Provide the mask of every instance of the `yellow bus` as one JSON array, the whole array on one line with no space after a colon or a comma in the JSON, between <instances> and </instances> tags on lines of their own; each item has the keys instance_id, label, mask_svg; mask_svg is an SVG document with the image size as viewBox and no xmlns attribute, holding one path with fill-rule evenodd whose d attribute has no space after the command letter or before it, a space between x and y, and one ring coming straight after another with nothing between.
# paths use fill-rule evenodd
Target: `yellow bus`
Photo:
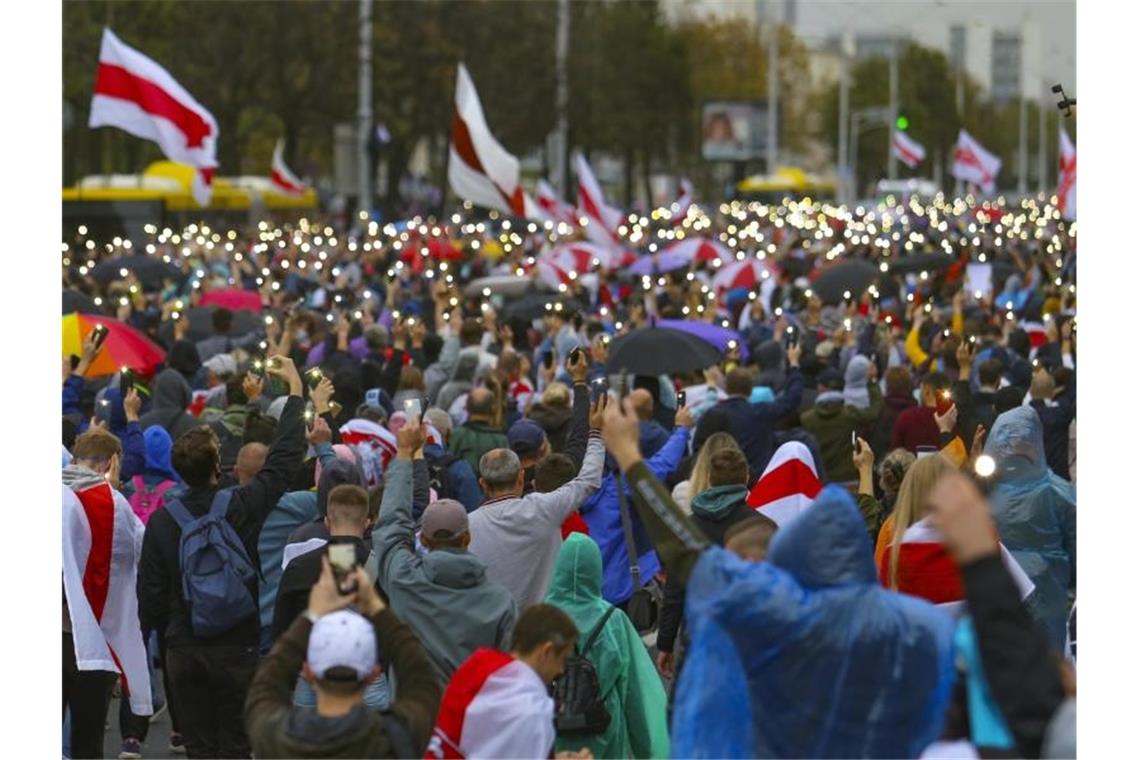
<instances>
[{"instance_id":1,"label":"yellow bus","mask_svg":"<svg viewBox=\"0 0 1140 760\"><path fill-rule=\"evenodd\" d=\"M788 198L797 200L809 195L813 200L834 200L836 191L835 181L824 179L794 167L778 167L774 175L752 175L736 184L736 197L741 200L750 201L757 201L767 204L777 204Z\"/></svg>"}]
</instances>

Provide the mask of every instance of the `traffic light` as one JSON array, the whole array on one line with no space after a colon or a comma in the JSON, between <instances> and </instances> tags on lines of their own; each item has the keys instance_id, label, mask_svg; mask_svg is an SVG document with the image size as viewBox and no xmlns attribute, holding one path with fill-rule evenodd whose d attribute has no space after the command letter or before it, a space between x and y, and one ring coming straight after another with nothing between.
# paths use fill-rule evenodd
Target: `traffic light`
<instances>
[{"instance_id":1,"label":"traffic light","mask_svg":"<svg viewBox=\"0 0 1140 760\"><path fill-rule=\"evenodd\" d=\"M909 119L904 115L899 115L896 120L896 128L900 131L904 131L908 129L909 125Z\"/></svg>"}]
</instances>

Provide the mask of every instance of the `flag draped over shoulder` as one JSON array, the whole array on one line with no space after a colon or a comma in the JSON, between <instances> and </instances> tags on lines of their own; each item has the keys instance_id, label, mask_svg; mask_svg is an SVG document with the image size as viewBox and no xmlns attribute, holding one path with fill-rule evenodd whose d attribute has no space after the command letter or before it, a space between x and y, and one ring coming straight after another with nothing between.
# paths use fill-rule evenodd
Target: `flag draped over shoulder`
<instances>
[{"instance_id":1,"label":"flag draped over shoulder","mask_svg":"<svg viewBox=\"0 0 1140 760\"><path fill-rule=\"evenodd\" d=\"M747 504L782 526L808 508L822 489L810 450L801 442L789 441L778 448L760 477L747 497Z\"/></svg>"},{"instance_id":2,"label":"flag draped over shoulder","mask_svg":"<svg viewBox=\"0 0 1140 760\"><path fill-rule=\"evenodd\" d=\"M192 189L195 200L201 206L209 205L214 173L217 166L216 152L219 130L215 118L158 63L122 42L110 29L104 29L95 79L89 122L89 127L113 126L145 140L156 142L170 161L191 165L197 169Z\"/></svg>"}]
</instances>

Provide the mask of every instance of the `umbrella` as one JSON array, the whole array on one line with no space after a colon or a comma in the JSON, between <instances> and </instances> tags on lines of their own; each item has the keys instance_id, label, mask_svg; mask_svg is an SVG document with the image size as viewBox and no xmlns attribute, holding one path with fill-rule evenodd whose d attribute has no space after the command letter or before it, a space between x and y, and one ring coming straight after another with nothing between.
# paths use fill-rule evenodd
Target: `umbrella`
<instances>
[{"instance_id":1,"label":"umbrella","mask_svg":"<svg viewBox=\"0 0 1140 760\"><path fill-rule=\"evenodd\" d=\"M181 273L177 268L157 257L144 254L134 254L104 261L96 265L90 274L98 281L105 284L125 277L124 272L133 272L145 287L158 287L162 285L165 278L177 280L181 279Z\"/></svg>"},{"instance_id":2,"label":"umbrella","mask_svg":"<svg viewBox=\"0 0 1140 760\"><path fill-rule=\"evenodd\" d=\"M522 296L533 289L535 282L528 278L511 275L478 278L466 285L464 289L464 296L470 298L484 295L484 289L489 290L491 294L499 294L509 297Z\"/></svg>"},{"instance_id":3,"label":"umbrella","mask_svg":"<svg viewBox=\"0 0 1140 760\"><path fill-rule=\"evenodd\" d=\"M62 317L63 356L81 355L83 342L97 324L105 325L109 331L101 350L86 372L86 377L96 377L114 374L124 366L143 376L150 376L165 359L165 351L142 333L126 324L112 318L100 315L72 313Z\"/></svg>"},{"instance_id":4,"label":"umbrella","mask_svg":"<svg viewBox=\"0 0 1140 760\"><path fill-rule=\"evenodd\" d=\"M348 353L354 358L362 360L368 356L369 351L366 339L363 335L350 340ZM326 341L322 341L312 348L311 348L306 358L305 365L306 369L319 365L324 360L326 351Z\"/></svg>"},{"instance_id":5,"label":"umbrella","mask_svg":"<svg viewBox=\"0 0 1140 760\"><path fill-rule=\"evenodd\" d=\"M544 316L550 311L556 310L556 306L561 306L560 312L565 314L580 310L584 308L578 301L568 296L551 294L532 290L516 298L506 301L501 312L502 318L508 319L532 320Z\"/></svg>"},{"instance_id":6,"label":"umbrella","mask_svg":"<svg viewBox=\"0 0 1140 760\"><path fill-rule=\"evenodd\" d=\"M190 308L182 313L181 318L189 321L185 338L191 341L198 341L211 337L214 333L212 322L212 315L220 306L199 306ZM261 316L245 310L234 311L231 326L231 335L242 335L262 328L264 324ZM164 340L173 341L173 322L167 321L160 326L159 333Z\"/></svg>"},{"instance_id":7,"label":"umbrella","mask_svg":"<svg viewBox=\"0 0 1140 760\"><path fill-rule=\"evenodd\" d=\"M722 357L721 352L710 343L688 332L666 327L653 326L638 329L615 339L610 343L607 370L613 372L625 371L640 375L655 375L700 370L718 363Z\"/></svg>"},{"instance_id":8,"label":"umbrella","mask_svg":"<svg viewBox=\"0 0 1140 760\"><path fill-rule=\"evenodd\" d=\"M811 286L812 291L826 304L837 304L844 299L844 293L849 291L851 299L858 299L865 290L875 281L879 273L875 266L863 261L854 260L841 262L826 268L814 281Z\"/></svg>"},{"instance_id":9,"label":"umbrella","mask_svg":"<svg viewBox=\"0 0 1140 760\"><path fill-rule=\"evenodd\" d=\"M98 312L98 307L90 296L74 290L64 289L62 292L62 314L67 314L77 312Z\"/></svg>"},{"instance_id":10,"label":"umbrella","mask_svg":"<svg viewBox=\"0 0 1140 760\"><path fill-rule=\"evenodd\" d=\"M659 320L656 324L660 327L679 330L695 336L709 343L722 352L727 352L729 341L735 341L743 361L748 361L748 350L740 335L737 331L712 323L696 320Z\"/></svg>"},{"instance_id":11,"label":"umbrella","mask_svg":"<svg viewBox=\"0 0 1140 760\"><path fill-rule=\"evenodd\" d=\"M917 273L923 271L933 271L948 268L956 261L957 257L945 253L929 252L903 256L889 263L889 272L894 273Z\"/></svg>"},{"instance_id":12,"label":"umbrella","mask_svg":"<svg viewBox=\"0 0 1140 760\"><path fill-rule=\"evenodd\" d=\"M219 288L206 291L201 297L199 303L203 306L214 306L223 307L233 311L245 310L259 313L262 308L261 296L258 292L236 288Z\"/></svg>"}]
</instances>

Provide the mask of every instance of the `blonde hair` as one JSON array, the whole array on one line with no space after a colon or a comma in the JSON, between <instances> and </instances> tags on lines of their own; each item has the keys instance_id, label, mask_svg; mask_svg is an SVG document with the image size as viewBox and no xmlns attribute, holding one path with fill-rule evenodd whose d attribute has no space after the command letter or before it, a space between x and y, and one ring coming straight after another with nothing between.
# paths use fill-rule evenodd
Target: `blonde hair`
<instances>
[{"instance_id":1,"label":"blonde hair","mask_svg":"<svg viewBox=\"0 0 1140 760\"><path fill-rule=\"evenodd\" d=\"M940 454L933 454L914 462L907 470L899 490L893 513L894 521L888 573L888 587L893 590L898 590L898 561L903 537L907 529L925 517L927 509L927 500L936 483L944 476L958 471L951 461Z\"/></svg>"},{"instance_id":2,"label":"blonde hair","mask_svg":"<svg viewBox=\"0 0 1140 760\"><path fill-rule=\"evenodd\" d=\"M566 385L560 382L552 382L545 390L542 396L542 403L548 406L552 406L566 408L570 408L570 390Z\"/></svg>"},{"instance_id":3,"label":"blonde hair","mask_svg":"<svg viewBox=\"0 0 1140 760\"><path fill-rule=\"evenodd\" d=\"M689 478L691 498L710 487L711 463L712 456L717 452L730 449L740 450L736 441L729 433L723 432L712 433L704 443L695 461Z\"/></svg>"}]
</instances>

